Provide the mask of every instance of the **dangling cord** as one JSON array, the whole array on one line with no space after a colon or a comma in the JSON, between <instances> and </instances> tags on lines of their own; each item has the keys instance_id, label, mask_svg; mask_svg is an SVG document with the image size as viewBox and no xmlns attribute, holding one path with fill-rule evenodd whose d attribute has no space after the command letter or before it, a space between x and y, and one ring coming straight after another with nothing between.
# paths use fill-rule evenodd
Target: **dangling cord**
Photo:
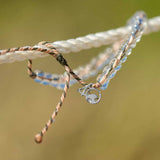
<instances>
[{"instance_id":1,"label":"dangling cord","mask_svg":"<svg viewBox=\"0 0 160 160\"><path fill-rule=\"evenodd\" d=\"M40 133L36 134L35 136L35 140L37 143L41 143L44 135L47 131L48 129L55 120L56 117L58 113L59 112L62 105L66 96L67 92L69 88L70 76L69 72L66 72L66 80L64 89L59 102L56 107L56 108L52 114L50 119L48 121L45 126ZM30 77L34 79L36 75L32 70L31 67L32 69L32 60L28 60L28 73Z\"/></svg>"},{"instance_id":2,"label":"dangling cord","mask_svg":"<svg viewBox=\"0 0 160 160\"><path fill-rule=\"evenodd\" d=\"M91 60L87 65L81 66L80 66L76 69L74 69L74 72L80 77L84 80L84 79L88 79L90 77L94 76L108 64L114 56L117 49L118 48L114 49L116 48L114 47L110 48L106 48L102 53ZM60 75L43 72L42 70L37 70L35 71L34 71L37 75L35 79L35 82L45 85L49 85L56 88L63 90L65 83L65 79L64 74ZM72 77L70 81L70 86L77 82L76 81L73 77Z\"/></svg>"},{"instance_id":3,"label":"dangling cord","mask_svg":"<svg viewBox=\"0 0 160 160\"><path fill-rule=\"evenodd\" d=\"M64 88L64 92L62 94L60 101L57 105L56 109L53 113L50 119L45 126L41 132L35 136L35 141L38 143L42 142L42 138L43 136L46 132L53 122L60 109L60 108L62 105L68 89L69 87L70 77L70 73L81 85L85 85L88 83L86 83L79 78L72 70L67 63L67 62L59 52L54 48L49 48L42 46L32 46L34 47L28 46L24 46L26 47L14 48L13 48L1 51L0 54L4 54L3 55L11 52L22 51L26 52L27 51L40 51L40 52L49 54L53 56L60 64L64 66L66 73L66 83ZM32 60L29 59L28 62L28 72L29 76L33 79L35 79L37 75L32 70Z\"/></svg>"},{"instance_id":4,"label":"dangling cord","mask_svg":"<svg viewBox=\"0 0 160 160\"><path fill-rule=\"evenodd\" d=\"M37 143L41 143L42 141L42 139L44 135L47 131L48 129L54 121L64 101L64 99L66 96L66 94L69 88L70 77L70 73L80 84L85 85L87 84L79 78L71 69L67 63L67 62L60 53L58 53L55 49L55 48L53 49L52 47L52 49L57 56L56 57L57 61L64 66L66 73L66 81L65 85L64 90L61 96L60 101L57 105L56 108L48 122L47 122L45 126L40 133L36 134L35 139L35 140ZM36 74L36 73L32 71L32 61L30 58L28 61L28 72L29 76L33 79L35 79L37 75ZM48 54L54 55L53 53L54 52Z\"/></svg>"}]
</instances>

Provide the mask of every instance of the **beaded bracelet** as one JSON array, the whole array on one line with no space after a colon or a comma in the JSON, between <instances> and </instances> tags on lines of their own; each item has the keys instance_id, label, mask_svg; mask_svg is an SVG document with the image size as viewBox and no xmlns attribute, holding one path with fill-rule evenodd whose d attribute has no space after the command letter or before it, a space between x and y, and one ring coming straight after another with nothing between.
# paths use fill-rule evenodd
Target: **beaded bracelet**
<instances>
[{"instance_id":1,"label":"beaded bracelet","mask_svg":"<svg viewBox=\"0 0 160 160\"><path fill-rule=\"evenodd\" d=\"M132 50L136 45L136 43L140 41L141 36L143 33L144 27L145 29L146 16L144 12L140 12L133 17L135 18L132 18L133 24L133 30L127 41L126 41L118 51L116 54L116 56L110 63L110 64L105 67L102 74L97 78L97 83L93 84L91 83L86 85L78 90L81 94L81 96L85 96L86 99L89 103L94 104L99 102L101 98L101 94L99 90L95 89L101 87L101 89L106 89L110 80L111 79L113 78L117 71L121 68L121 64L125 62L126 60L126 56L130 54ZM51 119L46 125L42 132L36 136L36 141L41 142L42 138L42 137L47 130L48 128L51 124ZM44 43L39 45L44 45L50 48L52 47L51 45L47 43ZM57 108L51 117L52 121L55 117L53 119L53 115L56 116L58 112L57 113ZM94 94L91 94L92 91L97 91L98 95Z\"/></svg>"},{"instance_id":2,"label":"beaded bracelet","mask_svg":"<svg viewBox=\"0 0 160 160\"><path fill-rule=\"evenodd\" d=\"M97 57L92 60L91 61L90 63L85 66L81 66L77 69L72 71L74 71L79 77L84 80L87 79L92 76L96 75L104 66L104 65L108 65L109 62L113 59L114 55L115 54L110 51L114 49L108 48L104 53L100 54L101 55ZM59 89L63 89L65 84L65 79L64 75L58 75L47 73L42 72L44 71L36 70L37 76L35 79L36 82L46 85L50 85ZM109 81L104 84L103 85L101 88L103 90L107 88ZM71 77L70 86L77 82L72 78ZM132 24L135 16L129 20L129 24ZM115 70L115 72L120 69L121 67L121 65L119 65ZM125 61L126 57L120 62L122 63ZM93 65L95 69L93 71L92 69ZM115 73L110 77L114 77ZM40 42L39 45L40 45L44 42ZM46 45L50 43L45 42L46 44ZM98 78L97 79L99 82ZM137 12L136 14L138 14ZM132 46L134 46L133 44Z\"/></svg>"},{"instance_id":3,"label":"beaded bracelet","mask_svg":"<svg viewBox=\"0 0 160 160\"><path fill-rule=\"evenodd\" d=\"M78 67L79 68L72 70L83 80L85 80L93 76L97 75L99 71L101 71L104 67L104 66L108 65L110 61L114 58L115 52L115 47L111 48L106 48L104 52L99 55L95 58L92 59L87 65ZM40 70L35 70L36 75L35 82L45 85L49 85L56 88L61 89L63 90L65 85L65 75L60 75L47 73ZM72 76L70 82L69 86L70 85L71 86L77 82Z\"/></svg>"},{"instance_id":4,"label":"beaded bracelet","mask_svg":"<svg viewBox=\"0 0 160 160\"><path fill-rule=\"evenodd\" d=\"M85 96L86 99L89 103L94 104L99 102L101 98L101 92L96 88L99 88L103 90L107 88L109 81L113 78L117 71L121 68L121 64L125 62L127 58L127 56L131 54L132 49L135 47L137 42L139 42L145 28L146 24L146 16L144 12L139 12L134 15L134 17L128 22L133 25L132 26L132 32L127 41L125 41L120 49L116 52L115 53L114 57L107 66L104 67L102 74L97 77L97 82L93 84L92 83L88 84L81 79L77 74L72 71L67 62L64 58L51 44L44 42L40 42L37 46L31 47L29 46L17 48L13 48L6 50L0 51L0 55L1 55L12 52L21 51L38 51L42 53L46 53L49 54L55 58L60 64L64 66L66 72L65 73L65 79L64 77L65 83L64 90L61 96L60 101L57 105L55 110L52 115L50 119L40 133L38 133L35 137L35 141L38 143L42 142L42 138L43 136L54 121L64 101L64 99L69 88L70 80L70 75L72 75L74 79L80 83L83 87L78 89L78 90L81 94L81 96ZM36 79L36 77L40 77L42 78L43 76L38 75L38 71L37 73L32 71L32 60L28 59L28 72L29 76L33 79ZM51 79L47 76L43 78L46 79L50 80ZM97 95L90 92L95 91L98 93Z\"/></svg>"},{"instance_id":5,"label":"beaded bracelet","mask_svg":"<svg viewBox=\"0 0 160 160\"><path fill-rule=\"evenodd\" d=\"M92 84L92 83L83 87L78 90L81 94L81 96L85 96L86 99L89 103L94 104L99 102L101 98L101 94L99 90L95 89L100 87L103 90L107 88L110 80L114 77L117 71L121 68L121 64L125 62L127 58L127 56L131 54L132 49L136 46L136 43L140 41L142 35L145 27L146 25L146 14L143 12L138 12L131 18L130 23L132 22L132 32L127 41L125 42L124 43L121 48L117 51L116 56L110 63L110 64L105 67L104 66L103 73L97 77L97 82L94 84ZM91 92L92 90L97 91L97 94L99 95L94 94L90 94L90 90Z\"/></svg>"}]
</instances>

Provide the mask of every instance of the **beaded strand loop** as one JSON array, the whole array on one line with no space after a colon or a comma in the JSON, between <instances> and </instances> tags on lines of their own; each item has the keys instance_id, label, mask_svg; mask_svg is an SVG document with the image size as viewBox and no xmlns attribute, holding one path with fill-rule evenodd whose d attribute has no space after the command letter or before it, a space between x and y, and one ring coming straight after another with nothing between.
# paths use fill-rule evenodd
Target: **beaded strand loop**
<instances>
[{"instance_id":1,"label":"beaded strand loop","mask_svg":"<svg viewBox=\"0 0 160 160\"><path fill-rule=\"evenodd\" d=\"M41 143L44 135L54 121L59 112L61 108L67 93L70 86L76 82L79 82L83 87L78 90L86 99L89 103L94 104L99 102L101 98L101 92L97 88L104 90L106 89L110 81L115 75L117 71L121 68L122 64L127 60L127 56L130 55L132 50L140 40L142 35L146 28L146 13L142 12L138 12L129 20L127 28L131 28L131 32L132 31L127 40L122 43L122 39L121 39L113 44L112 48L107 49L104 53L100 54L97 58L92 59L90 63L84 66L82 66L75 70L71 69L66 60L59 51L60 50L57 45L58 44L45 42L46 41L40 42L34 46L27 46L15 48L4 50L0 50L0 56L3 57L3 56L15 53L18 58L18 53L26 53L30 54L31 52L35 52L39 54L46 55L50 55L53 57L64 67L65 71L64 75L59 75L47 73L43 72L39 70L33 71L32 68L32 60L30 57L28 60L27 71L30 77L35 81L42 84L46 85L50 85L59 89L63 89L62 96L61 94L60 100L57 105L50 118L43 129L42 129L40 133L36 134L35 139L36 143ZM97 77L97 82L88 84L83 80L87 79L92 76L96 75L103 68L102 74ZM97 91L98 95L94 94L90 93L92 91ZM93 35L88 35L88 38L93 38ZM80 39L75 39L80 41L83 38L78 38ZM69 40L70 43L75 40ZM76 47L75 51L79 50ZM96 47L98 47L99 43Z\"/></svg>"}]
</instances>

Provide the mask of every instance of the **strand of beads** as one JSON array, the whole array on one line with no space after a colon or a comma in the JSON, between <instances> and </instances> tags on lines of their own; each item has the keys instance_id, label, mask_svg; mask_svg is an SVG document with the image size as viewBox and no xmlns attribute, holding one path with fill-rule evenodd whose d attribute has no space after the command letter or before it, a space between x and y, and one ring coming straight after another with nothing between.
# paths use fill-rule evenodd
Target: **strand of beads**
<instances>
[{"instance_id":1,"label":"strand of beads","mask_svg":"<svg viewBox=\"0 0 160 160\"><path fill-rule=\"evenodd\" d=\"M106 66L103 70L103 73L97 77L97 83L92 86L96 87L101 87L102 90L105 90L108 86L109 82L115 75L117 71L121 68L121 64L125 62L127 60L127 56L131 54L132 49L136 46L136 43L140 41L142 35L146 25L146 14L143 12L139 12L135 14L134 18L132 18L132 23L133 21L132 28L132 32L128 39L122 46L118 51L115 58L112 60L110 64Z\"/></svg>"},{"instance_id":2,"label":"strand of beads","mask_svg":"<svg viewBox=\"0 0 160 160\"><path fill-rule=\"evenodd\" d=\"M136 43L140 41L141 37L146 26L146 16L144 12L139 12L134 15L134 17L129 21L130 25L132 22L132 32L127 41L125 41L120 49L116 49L115 45L119 47L120 42L115 43L113 48L114 48L111 52L107 52L103 55L93 60L87 65L77 69L75 72L70 68L67 62L59 52L53 46L53 45L45 42L41 42L36 46L31 47L29 46L17 48L13 48L6 50L0 51L0 55L4 55L12 53L23 52L27 53L32 52L41 53L45 53L49 54L55 58L60 64L64 66L66 72L65 76L45 73L39 71L35 72L32 71L32 60L28 59L28 73L30 77L36 81L41 83L45 85L49 85L51 84L58 88L63 89L63 92L61 96L60 100L55 109L51 117L44 127L40 133L35 136L36 142L40 143L44 134L46 133L48 129L55 120L56 117L59 112L61 107L63 103L70 85L75 82L70 83L70 75L72 75L74 81L78 81L83 87L78 90L81 94L81 95L86 97L86 99L89 103L94 104L99 102L101 98L101 93L97 88L101 87L102 90L106 89L110 80L115 76L116 72L120 69L122 64L126 61L128 55L130 55L132 50L136 45ZM97 74L101 70L103 66L105 66L103 70L102 74L97 77L97 82L93 85L92 83L88 84L82 80L79 76L81 76L84 80L91 76ZM92 91L99 93L97 94L91 94ZM116 50L116 52L112 52Z\"/></svg>"},{"instance_id":3,"label":"strand of beads","mask_svg":"<svg viewBox=\"0 0 160 160\"><path fill-rule=\"evenodd\" d=\"M114 48L106 48L104 52L99 55L95 58L92 59L87 65L81 66L76 69L72 70L83 80L85 80L87 79L98 74L98 72L103 69L105 65L109 64L109 63L113 58L115 54L115 52ZM39 83L45 85L49 85L59 89L64 89L65 83L65 76L63 75L52 74L44 72L40 70L35 70L36 75L37 75L34 80ZM70 85L70 86L78 82L72 77L71 76Z\"/></svg>"}]
</instances>

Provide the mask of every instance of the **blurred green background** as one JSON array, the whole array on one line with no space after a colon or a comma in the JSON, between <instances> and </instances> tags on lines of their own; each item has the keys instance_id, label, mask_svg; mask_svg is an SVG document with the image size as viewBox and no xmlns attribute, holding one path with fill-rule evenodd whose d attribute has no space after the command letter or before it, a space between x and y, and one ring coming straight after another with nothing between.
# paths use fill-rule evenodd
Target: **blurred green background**
<instances>
[{"instance_id":1,"label":"blurred green background","mask_svg":"<svg viewBox=\"0 0 160 160\"><path fill-rule=\"evenodd\" d=\"M45 136L42 144L38 145L34 142L34 136L44 125L47 121L56 105L62 92L51 87L37 84L28 77L26 70L27 61L4 64L0 64L0 159L3 160L70 160L160 160L160 100L159 96L160 84L159 64L160 54L160 31L143 37L141 42L137 46L122 68L111 82L107 90L102 93L102 99L100 103L96 105L90 105L85 100L76 90L80 87L79 83L70 88L70 89L62 109L54 124ZM128 18L132 16L137 10L144 10L147 14L149 18L160 15L160 1L158 0L91 0L24 0L0 0L0 48L3 49L14 47L37 44L40 41L45 40L51 42L73 38L91 33L103 31L125 25ZM85 64L93 57L103 50L104 46L102 48L83 51L79 53L72 53L65 56L72 68ZM63 67L57 65L56 61L50 57L33 60L34 68L38 68L53 73L63 73ZM95 83L95 77L88 80Z\"/></svg>"}]
</instances>

